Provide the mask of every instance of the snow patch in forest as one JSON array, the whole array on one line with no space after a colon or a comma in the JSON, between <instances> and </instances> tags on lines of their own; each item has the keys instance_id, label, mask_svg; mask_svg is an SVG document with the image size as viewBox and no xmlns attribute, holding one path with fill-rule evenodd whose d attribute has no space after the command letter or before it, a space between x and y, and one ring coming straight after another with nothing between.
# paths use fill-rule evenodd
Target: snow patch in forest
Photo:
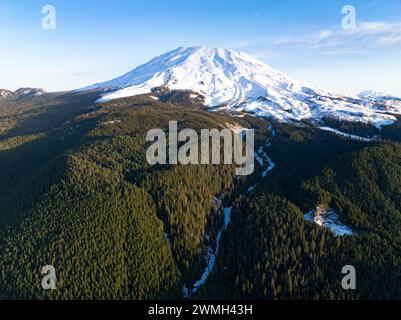
<instances>
[{"instance_id":1,"label":"snow patch in forest","mask_svg":"<svg viewBox=\"0 0 401 320\"><path fill-rule=\"evenodd\" d=\"M319 127L319 129L326 131L328 131L336 134L347 138L349 139L366 142L371 142L376 140L376 138L368 138L355 135L342 132L336 129L335 129L328 127Z\"/></svg>"},{"instance_id":2,"label":"snow patch in forest","mask_svg":"<svg viewBox=\"0 0 401 320\"><path fill-rule=\"evenodd\" d=\"M225 123L226 128L237 134L240 134L246 131L248 129L243 127L237 123L232 124L228 122Z\"/></svg>"},{"instance_id":3,"label":"snow patch in forest","mask_svg":"<svg viewBox=\"0 0 401 320\"><path fill-rule=\"evenodd\" d=\"M322 227L330 229L336 236L340 236L355 235L352 229L345 225L341 222L338 216L333 209L328 208L324 208L319 205L316 209L312 210L304 215L305 220L316 224Z\"/></svg>"},{"instance_id":4,"label":"snow patch in forest","mask_svg":"<svg viewBox=\"0 0 401 320\"><path fill-rule=\"evenodd\" d=\"M111 125L121 123L122 121L118 119L114 120L109 120L104 122L103 124L106 125Z\"/></svg>"}]
</instances>

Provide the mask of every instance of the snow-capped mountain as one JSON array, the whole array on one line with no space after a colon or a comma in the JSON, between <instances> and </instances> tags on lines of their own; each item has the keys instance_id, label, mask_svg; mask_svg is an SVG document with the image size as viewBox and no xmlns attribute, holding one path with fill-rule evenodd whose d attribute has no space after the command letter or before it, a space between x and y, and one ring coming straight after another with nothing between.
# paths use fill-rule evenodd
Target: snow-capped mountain
<instances>
[{"instance_id":1,"label":"snow-capped mountain","mask_svg":"<svg viewBox=\"0 0 401 320\"><path fill-rule=\"evenodd\" d=\"M364 91L358 94L358 97L365 100L368 105L373 106L378 109L388 112L396 113L400 113L401 107L401 98L390 94L383 93L371 90L367 90L369 91Z\"/></svg>"},{"instance_id":2,"label":"snow-capped mountain","mask_svg":"<svg viewBox=\"0 0 401 320\"><path fill-rule=\"evenodd\" d=\"M367 90L360 92L358 95L358 97L363 98L367 98L374 99L384 97L393 97L392 95L381 92L380 92L373 90Z\"/></svg>"},{"instance_id":3,"label":"snow-capped mountain","mask_svg":"<svg viewBox=\"0 0 401 320\"><path fill-rule=\"evenodd\" d=\"M367 91L363 91L358 94L358 97L366 99L377 100L401 100L401 96L398 96L386 93L380 92L373 90L365 90Z\"/></svg>"},{"instance_id":4,"label":"snow-capped mountain","mask_svg":"<svg viewBox=\"0 0 401 320\"><path fill-rule=\"evenodd\" d=\"M28 97L38 96L43 95L44 91L43 89L33 88L21 88L14 91L12 91L4 89L0 89L0 99L5 100L13 100Z\"/></svg>"},{"instance_id":5,"label":"snow-capped mountain","mask_svg":"<svg viewBox=\"0 0 401 320\"><path fill-rule=\"evenodd\" d=\"M35 88L21 88L17 90L13 93L18 97L35 96L39 96L43 94L44 92L44 90L43 89Z\"/></svg>"},{"instance_id":6,"label":"snow-capped mountain","mask_svg":"<svg viewBox=\"0 0 401 320\"><path fill-rule=\"evenodd\" d=\"M205 104L211 107L223 107L233 111L240 111L249 112L259 116L270 116L282 121L287 121L308 119L317 122L326 117L333 117L341 120L358 121L372 124L379 127L393 123L396 119L392 113L401 113L401 108L395 108L388 110L371 99L338 95L293 80L247 54L228 49L218 48L192 47L188 48L179 48L155 58L147 63L120 77L106 82L94 84L79 90L103 89L104 93L98 102L103 102L119 98L143 94L151 93L153 88L166 87L172 90L190 90L200 94L204 97Z\"/></svg>"},{"instance_id":7,"label":"snow-capped mountain","mask_svg":"<svg viewBox=\"0 0 401 320\"><path fill-rule=\"evenodd\" d=\"M0 89L0 99L8 99L13 96L13 92L5 89Z\"/></svg>"}]
</instances>

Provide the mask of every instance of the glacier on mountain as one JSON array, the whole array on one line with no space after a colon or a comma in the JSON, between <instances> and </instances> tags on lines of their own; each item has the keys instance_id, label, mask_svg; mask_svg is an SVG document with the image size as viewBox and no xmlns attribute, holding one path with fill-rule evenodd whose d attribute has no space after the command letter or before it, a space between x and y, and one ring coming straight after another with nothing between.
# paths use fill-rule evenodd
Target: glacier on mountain
<instances>
[{"instance_id":1,"label":"glacier on mountain","mask_svg":"<svg viewBox=\"0 0 401 320\"><path fill-rule=\"evenodd\" d=\"M323 90L291 79L262 62L245 53L235 51L231 49L195 47L185 48L181 47L157 57L122 76L112 80L86 87L79 90L103 90L103 95L97 102L104 102L120 98L151 93L153 89L160 87L166 87L171 90L188 90L198 93L204 97L204 103L208 106L231 111L252 113L257 116L272 117L280 121L292 121L309 120L313 122L319 122L328 117L337 119L341 121L356 121L371 124L379 128L393 123L398 119L394 116L401 113L401 105L392 105L393 98L389 103L383 103L383 99L378 100L373 97L356 97L334 94Z\"/></svg>"}]
</instances>

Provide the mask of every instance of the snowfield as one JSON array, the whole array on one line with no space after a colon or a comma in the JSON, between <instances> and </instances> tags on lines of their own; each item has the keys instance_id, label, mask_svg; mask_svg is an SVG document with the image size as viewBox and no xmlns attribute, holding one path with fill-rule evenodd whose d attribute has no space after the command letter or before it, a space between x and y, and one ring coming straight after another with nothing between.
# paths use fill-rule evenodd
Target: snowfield
<instances>
[{"instance_id":1,"label":"snowfield","mask_svg":"<svg viewBox=\"0 0 401 320\"><path fill-rule=\"evenodd\" d=\"M367 138L351 134L345 133L336 129L335 129L328 127L319 127L319 129L326 131L328 131L340 136L342 136L349 139L354 140L365 142L371 142L376 140L376 138Z\"/></svg>"},{"instance_id":2,"label":"snowfield","mask_svg":"<svg viewBox=\"0 0 401 320\"><path fill-rule=\"evenodd\" d=\"M355 234L352 229L342 223L339 218L337 214L331 208L326 208L317 214L317 210L313 210L309 212L304 215L305 220L310 222L315 223L321 227L327 228L331 230L336 236L350 236Z\"/></svg>"},{"instance_id":3,"label":"snowfield","mask_svg":"<svg viewBox=\"0 0 401 320\"><path fill-rule=\"evenodd\" d=\"M371 124L379 128L385 125L390 125L396 121L394 114L401 114L401 100L394 97L373 96L370 91L354 97L334 94L293 80L262 62L245 53L235 51L231 49L195 47L185 48L181 47L153 59L147 63L120 77L106 82L94 84L79 90L88 90L99 89L104 90L104 95L97 101L102 102L125 97L149 93L155 88L164 86L172 90L190 90L198 93L204 97L206 105L212 107L222 107L229 110L249 112L258 116L272 117L281 121L296 121L307 119L318 122L327 117L333 117L339 120L357 121Z\"/></svg>"}]
</instances>

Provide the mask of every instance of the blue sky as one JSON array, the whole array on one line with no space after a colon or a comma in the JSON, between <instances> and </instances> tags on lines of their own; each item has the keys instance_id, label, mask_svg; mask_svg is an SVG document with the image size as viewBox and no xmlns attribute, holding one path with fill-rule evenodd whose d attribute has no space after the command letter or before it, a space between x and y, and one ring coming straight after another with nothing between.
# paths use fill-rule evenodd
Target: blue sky
<instances>
[{"instance_id":1,"label":"blue sky","mask_svg":"<svg viewBox=\"0 0 401 320\"><path fill-rule=\"evenodd\" d=\"M247 52L292 77L336 92L355 93L368 88L401 95L401 0L279 0L126 0L45 0L0 0L0 88L14 89L25 86L40 87L50 91L72 89L116 77L160 54L180 46L192 46L196 45L231 48ZM43 5L52 4L56 9L56 30L44 30L41 26ZM343 5L353 5L356 10L356 29L343 31L341 24L344 16L341 12Z\"/></svg>"}]
</instances>

